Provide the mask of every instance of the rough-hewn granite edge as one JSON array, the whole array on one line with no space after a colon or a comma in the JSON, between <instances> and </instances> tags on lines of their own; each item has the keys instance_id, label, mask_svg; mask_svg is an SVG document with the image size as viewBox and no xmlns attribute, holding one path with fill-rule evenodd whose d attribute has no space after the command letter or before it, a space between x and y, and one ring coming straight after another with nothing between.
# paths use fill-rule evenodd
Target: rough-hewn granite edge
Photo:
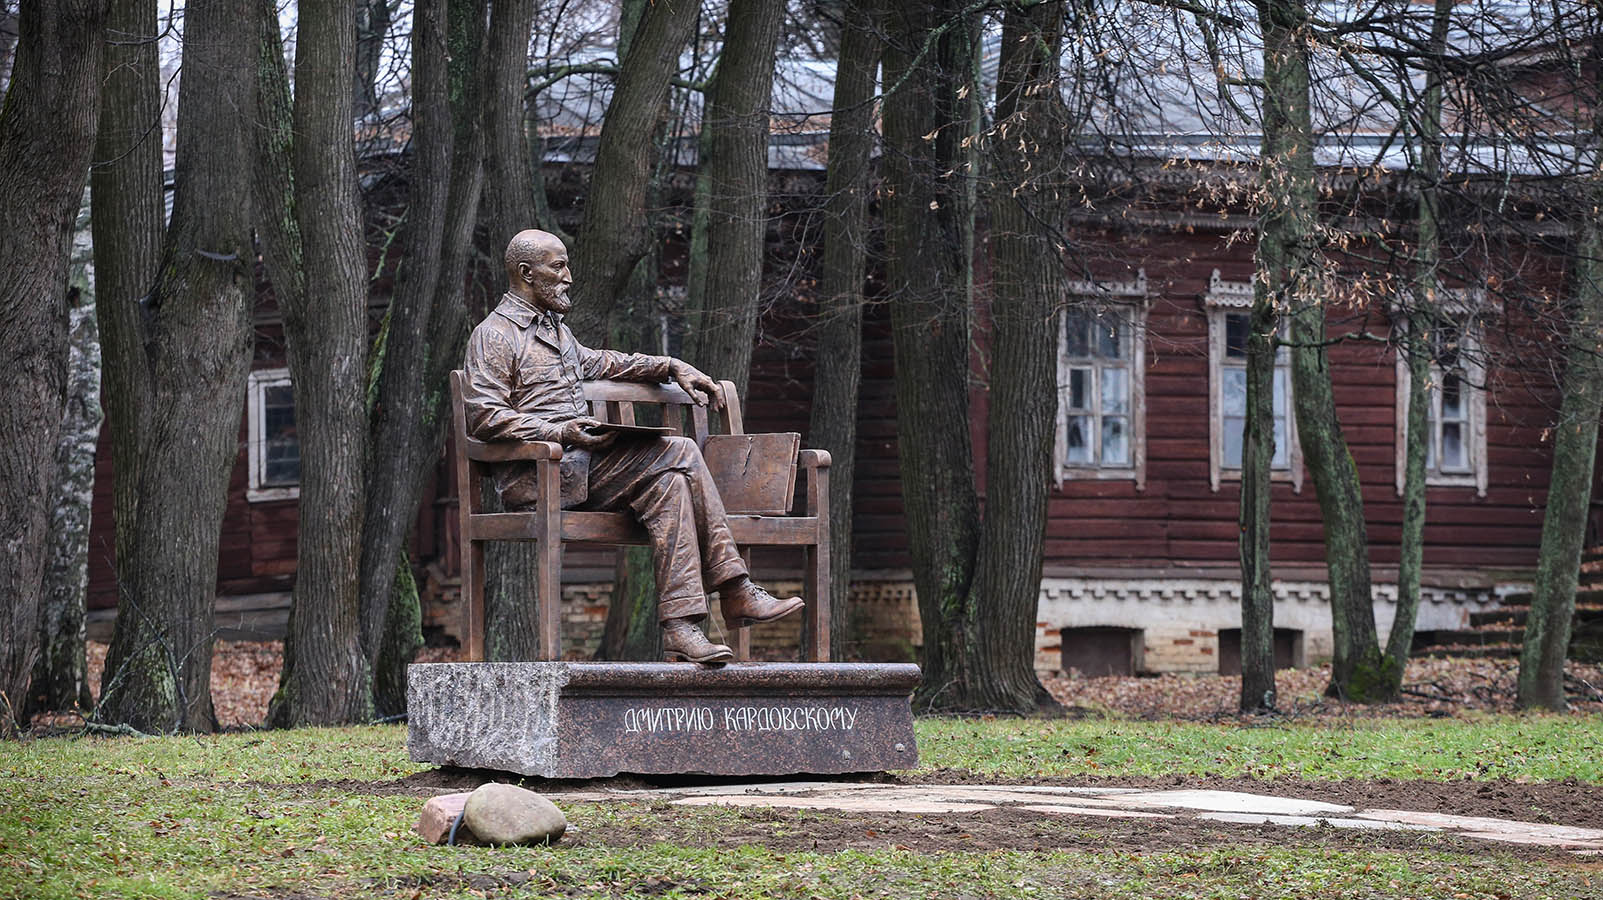
<instances>
[{"instance_id":1,"label":"rough-hewn granite edge","mask_svg":"<svg viewBox=\"0 0 1603 900\"><path fill-rule=\"evenodd\" d=\"M565 664L523 663L413 665L408 667L408 753L415 760L454 766L515 771L531 774L554 769L557 758L558 702L568 674Z\"/></svg>"},{"instance_id":2,"label":"rough-hewn granite edge","mask_svg":"<svg viewBox=\"0 0 1603 900\"><path fill-rule=\"evenodd\" d=\"M906 664L742 664L713 669L683 663L467 663L416 665L409 668L409 754L416 761L563 778L601 777L620 773L823 774L904 768L917 764L908 697L918 682L919 667ZM850 735L785 731L738 736L694 734L663 738L657 746L640 745L637 736L617 733L617 716L630 707L671 706L693 703L805 706L857 700L866 731ZM842 739L857 752L841 758Z\"/></svg>"}]
</instances>

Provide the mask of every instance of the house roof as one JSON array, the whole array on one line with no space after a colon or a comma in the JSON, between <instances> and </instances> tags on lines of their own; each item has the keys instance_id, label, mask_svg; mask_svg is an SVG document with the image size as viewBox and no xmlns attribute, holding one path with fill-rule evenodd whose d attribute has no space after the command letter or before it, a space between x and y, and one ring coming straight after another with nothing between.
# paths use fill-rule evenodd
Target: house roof
<instances>
[{"instance_id":1,"label":"house roof","mask_svg":"<svg viewBox=\"0 0 1603 900\"><path fill-rule=\"evenodd\" d=\"M1066 41L1063 70L1083 77L1063 79L1065 96L1085 112L1078 150L1147 159L1255 164L1261 144L1256 81L1262 77L1262 41L1252 6L1242 0L1225 0L1214 9L1239 24L1203 21L1163 5L1096 0L1101 6L1083 38ZM1405 48L1428 39L1433 5L1395 0L1362 6L1323 2L1314 8L1315 23L1328 34L1340 33L1349 44L1346 56L1324 49L1311 59L1317 164L1321 167L1407 169L1411 153L1400 132L1397 113L1388 95L1416 96L1423 88L1424 71L1396 58ZM1596 165L1595 155L1564 117L1531 110L1528 133L1519 135L1469 124L1485 111L1463 109L1463 99L1449 90L1444 165L1450 171L1508 177L1568 175ZM836 61L782 54L777 62L771 115L770 168L816 170L824 167ZM1464 63L1516 66L1543 61L1547 38L1572 23L1553 19L1580 11L1505 0L1469 0L1454 6L1448 39L1449 55ZM611 90L611 75L584 71L551 85L534 100L550 162L590 161ZM683 131L673 143L676 164L694 166L701 95L687 90L674 99ZM615 48L598 44L566 50L547 65L588 67L615 62ZM993 94L1000 53L1000 29L993 19L982 33L981 82ZM681 57L680 76L689 81L705 78L715 45ZM1076 92L1095 93L1079 103Z\"/></svg>"}]
</instances>

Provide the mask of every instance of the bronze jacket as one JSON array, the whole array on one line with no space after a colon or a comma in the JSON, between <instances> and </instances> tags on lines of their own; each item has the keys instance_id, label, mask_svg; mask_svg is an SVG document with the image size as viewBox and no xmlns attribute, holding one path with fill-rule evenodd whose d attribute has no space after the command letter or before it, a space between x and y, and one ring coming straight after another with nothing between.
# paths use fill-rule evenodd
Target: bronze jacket
<instances>
[{"instance_id":1,"label":"bronze jacket","mask_svg":"<svg viewBox=\"0 0 1603 900\"><path fill-rule=\"evenodd\" d=\"M638 382L663 382L671 379L672 358L592 349L580 344L560 316L533 308L515 295L506 294L494 311L476 327L467 345L464 367L468 377L464 393L467 433L478 440L560 441L563 422L590 414L580 383L585 380L610 379ZM535 499L534 465L527 462L498 465L494 480L506 509L528 507ZM566 447L561 466L562 507L578 506L587 496L589 452Z\"/></svg>"}]
</instances>

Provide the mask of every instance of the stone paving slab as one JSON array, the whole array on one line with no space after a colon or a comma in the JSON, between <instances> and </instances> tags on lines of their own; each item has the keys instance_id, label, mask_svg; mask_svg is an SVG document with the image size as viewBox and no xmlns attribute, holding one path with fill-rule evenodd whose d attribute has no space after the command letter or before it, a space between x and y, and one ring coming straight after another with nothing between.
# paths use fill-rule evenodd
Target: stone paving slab
<instances>
[{"instance_id":1,"label":"stone paving slab","mask_svg":"<svg viewBox=\"0 0 1603 900\"><path fill-rule=\"evenodd\" d=\"M1084 807L1084 806L1045 804L1027 804L1016 808L1059 815L1078 815L1114 818L1139 818L1174 819L1175 815L1147 811Z\"/></svg>"},{"instance_id":2,"label":"stone paving slab","mask_svg":"<svg viewBox=\"0 0 1603 900\"><path fill-rule=\"evenodd\" d=\"M906 785L854 782L796 781L570 793L558 797L567 801L618 800L647 796L664 798L677 805L702 806L775 807L879 813L959 815L1004 808L1054 815L1118 818L1190 818L1228 824L1434 832L1503 843L1550 847L1590 856L1603 854L1603 830L1430 812L1381 809L1360 810L1340 804L1231 791L1061 787L1032 785Z\"/></svg>"},{"instance_id":3,"label":"stone paving slab","mask_svg":"<svg viewBox=\"0 0 1603 900\"><path fill-rule=\"evenodd\" d=\"M1115 799L1122 804L1190 809L1209 812L1234 812L1271 814L1296 816L1352 814L1355 808L1325 802L1268 796L1240 792L1207 790L1174 790L1146 792L1119 796Z\"/></svg>"},{"instance_id":4,"label":"stone paving slab","mask_svg":"<svg viewBox=\"0 0 1603 900\"><path fill-rule=\"evenodd\" d=\"M671 801L674 805L707 806L711 805L773 808L777 807L887 813L973 813L997 808L994 804L965 803L936 800L905 799L837 795L810 797L787 795L727 795L715 796L689 797Z\"/></svg>"},{"instance_id":5,"label":"stone paving slab","mask_svg":"<svg viewBox=\"0 0 1603 900\"><path fill-rule=\"evenodd\" d=\"M895 786L865 782L795 781L791 782L768 782L756 783L694 786L665 789L654 788L619 790L612 792L619 795L637 794L658 795L669 793L681 796L724 796L750 794L789 794L819 792L833 792L858 789L881 790Z\"/></svg>"},{"instance_id":6,"label":"stone paving slab","mask_svg":"<svg viewBox=\"0 0 1603 900\"><path fill-rule=\"evenodd\" d=\"M1410 824L1400 822L1353 818L1247 813L1211 812L1198 815L1199 819L1219 822L1256 825L1266 824L1307 827L1327 826L1352 830L1404 830L1435 831L1439 829L1430 826Z\"/></svg>"},{"instance_id":7,"label":"stone paving slab","mask_svg":"<svg viewBox=\"0 0 1603 900\"><path fill-rule=\"evenodd\" d=\"M1512 843L1531 844L1581 849L1603 850L1603 830L1493 818L1464 816L1449 814L1399 810L1376 809L1357 813L1360 817L1406 823L1452 831L1469 836Z\"/></svg>"},{"instance_id":8,"label":"stone paving slab","mask_svg":"<svg viewBox=\"0 0 1603 900\"><path fill-rule=\"evenodd\" d=\"M1121 798L1105 798L1087 795L1056 795L1033 792L1016 791L1004 786L991 787L983 786L908 786L887 789L873 792L873 796L901 799L925 798L956 802L1003 803L1057 803L1090 807L1117 808L1127 808L1132 804L1120 802Z\"/></svg>"}]
</instances>

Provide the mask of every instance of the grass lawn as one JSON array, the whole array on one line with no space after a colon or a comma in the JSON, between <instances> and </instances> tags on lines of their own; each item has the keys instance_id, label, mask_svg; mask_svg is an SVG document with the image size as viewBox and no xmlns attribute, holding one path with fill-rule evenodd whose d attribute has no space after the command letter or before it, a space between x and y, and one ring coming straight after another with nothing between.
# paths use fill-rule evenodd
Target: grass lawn
<instances>
[{"instance_id":1,"label":"grass lawn","mask_svg":"<svg viewBox=\"0 0 1603 900\"><path fill-rule=\"evenodd\" d=\"M670 806L659 801L563 803L574 832L555 848L441 848L424 845L411 830L422 798L401 779L424 769L406 759L401 725L148 739L49 738L0 743L0 897L556 897L583 896L739 898L1156 897L1213 898L1603 898L1603 860L1527 851L1437 836L1305 834L1329 829L1232 829L1176 831L1153 826L1070 820L1025 825L998 820L981 822L990 843L982 849L963 849L965 820L926 815L869 823L845 813ZM1185 774L1271 778L1603 780L1603 722L1594 716L1488 717L1252 727L1115 721L923 720L918 726L924 772L957 769L1003 777Z\"/></svg>"}]
</instances>

